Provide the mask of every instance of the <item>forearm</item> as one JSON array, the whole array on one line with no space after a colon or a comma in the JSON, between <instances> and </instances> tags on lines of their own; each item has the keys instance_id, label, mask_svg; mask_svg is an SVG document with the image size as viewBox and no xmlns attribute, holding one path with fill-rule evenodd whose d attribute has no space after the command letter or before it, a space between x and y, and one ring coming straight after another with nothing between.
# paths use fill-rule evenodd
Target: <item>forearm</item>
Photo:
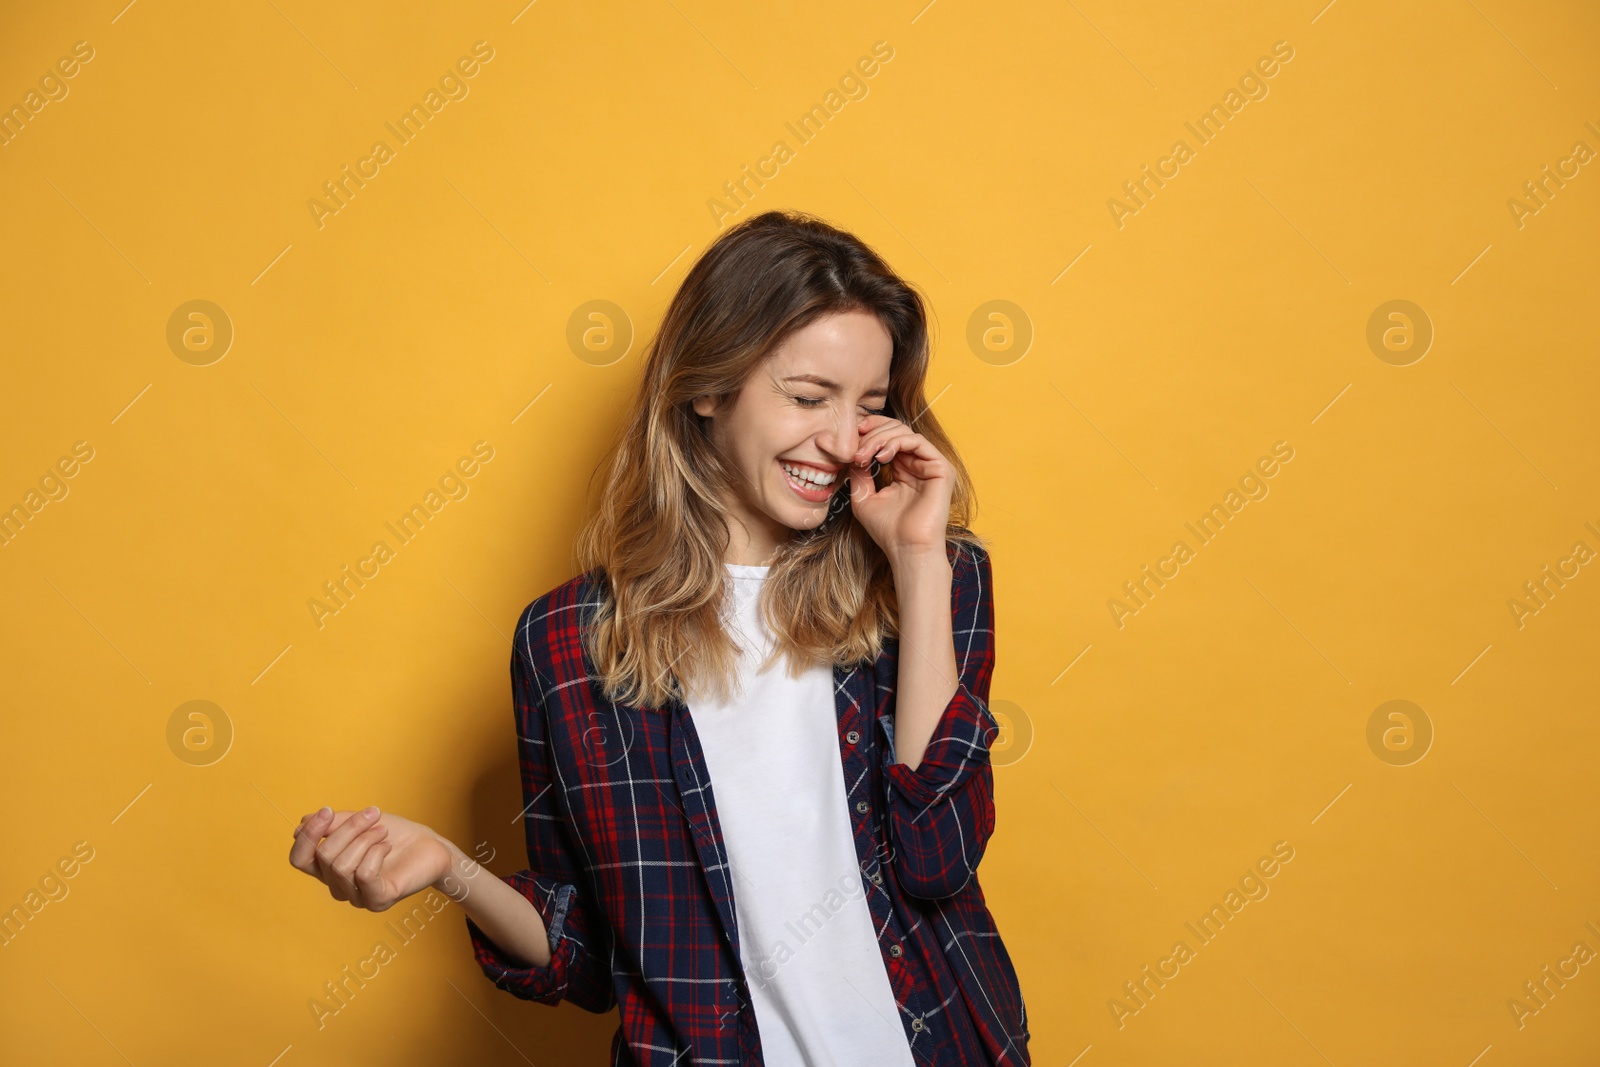
<instances>
[{"instance_id":1,"label":"forearm","mask_svg":"<svg viewBox=\"0 0 1600 1067\"><path fill-rule=\"evenodd\" d=\"M433 887L460 905L480 930L508 955L516 958L526 965L545 967L550 964L551 952L547 930L542 917L533 904L514 887L485 869L451 842L440 837L453 856L449 870L434 883Z\"/></svg>"},{"instance_id":2,"label":"forearm","mask_svg":"<svg viewBox=\"0 0 1600 1067\"><path fill-rule=\"evenodd\" d=\"M952 567L941 545L936 551L907 556L892 562L899 612L899 646L894 738L896 759L914 771L919 764L942 715L958 688L952 621Z\"/></svg>"}]
</instances>

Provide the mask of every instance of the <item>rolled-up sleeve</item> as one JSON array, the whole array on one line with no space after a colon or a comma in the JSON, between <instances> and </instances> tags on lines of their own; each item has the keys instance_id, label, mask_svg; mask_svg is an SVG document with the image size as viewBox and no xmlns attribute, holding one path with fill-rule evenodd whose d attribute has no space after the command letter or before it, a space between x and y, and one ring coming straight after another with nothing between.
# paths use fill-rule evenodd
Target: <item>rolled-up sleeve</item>
<instances>
[{"instance_id":1,"label":"rolled-up sleeve","mask_svg":"<svg viewBox=\"0 0 1600 1067\"><path fill-rule=\"evenodd\" d=\"M930 739L922 759L915 770L896 760L892 740L892 719L884 717L891 741L884 755L889 827L896 873L907 893L924 898L948 897L958 892L972 879L994 827L993 781L988 749L1000 729L987 704L994 663L994 615L989 556L981 547L952 542L952 626L959 682Z\"/></svg>"},{"instance_id":2,"label":"rolled-up sleeve","mask_svg":"<svg viewBox=\"0 0 1600 1067\"><path fill-rule=\"evenodd\" d=\"M591 1012L607 1012L617 1003L609 961L609 929L604 916L597 911L591 882L582 866L560 804L550 762L543 683L532 661L529 642L543 631L543 597L527 607L519 621L511 665L529 868L501 877L534 905L543 919L553 953L547 967L528 966L503 952L468 916L466 923L475 956L483 972L499 987L523 999L554 1005L565 999Z\"/></svg>"}]
</instances>

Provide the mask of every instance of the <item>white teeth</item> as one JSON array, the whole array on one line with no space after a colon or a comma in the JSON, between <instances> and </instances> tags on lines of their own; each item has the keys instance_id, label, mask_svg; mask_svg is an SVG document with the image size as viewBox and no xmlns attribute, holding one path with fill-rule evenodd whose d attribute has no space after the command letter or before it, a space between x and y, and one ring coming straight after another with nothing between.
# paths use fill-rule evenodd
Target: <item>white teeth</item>
<instances>
[{"instance_id":1,"label":"white teeth","mask_svg":"<svg viewBox=\"0 0 1600 1067\"><path fill-rule=\"evenodd\" d=\"M823 487L832 484L837 478L837 473L823 473L806 468L793 466L780 462L780 466L795 479Z\"/></svg>"}]
</instances>

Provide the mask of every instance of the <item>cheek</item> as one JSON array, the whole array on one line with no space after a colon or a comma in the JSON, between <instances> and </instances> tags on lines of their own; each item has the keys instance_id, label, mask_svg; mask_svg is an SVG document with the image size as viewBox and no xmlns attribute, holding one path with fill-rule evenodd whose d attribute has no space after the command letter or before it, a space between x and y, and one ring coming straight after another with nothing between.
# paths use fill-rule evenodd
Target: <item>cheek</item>
<instances>
[{"instance_id":1,"label":"cheek","mask_svg":"<svg viewBox=\"0 0 1600 1067\"><path fill-rule=\"evenodd\" d=\"M748 456L757 461L770 464L777 456L792 452L808 438L810 432L805 415L792 411L779 409L751 422L744 427L745 450Z\"/></svg>"},{"instance_id":2,"label":"cheek","mask_svg":"<svg viewBox=\"0 0 1600 1067\"><path fill-rule=\"evenodd\" d=\"M773 471L776 467L776 457L791 447L783 444L783 438L774 432L773 422L769 420L764 426L759 420L735 428L731 445L731 457L747 481L756 486L770 486Z\"/></svg>"}]
</instances>

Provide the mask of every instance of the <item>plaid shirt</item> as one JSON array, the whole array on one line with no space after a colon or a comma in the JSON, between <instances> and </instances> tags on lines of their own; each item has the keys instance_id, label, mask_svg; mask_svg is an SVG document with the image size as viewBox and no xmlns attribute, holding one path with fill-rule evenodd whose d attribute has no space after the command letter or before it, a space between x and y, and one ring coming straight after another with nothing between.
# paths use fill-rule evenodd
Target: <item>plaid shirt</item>
<instances>
[{"instance_id":1,"label":"plaid shirt","mask_svg":"<svg viewBox=\"0 0 1600 1067\"><path fill-rule=\"evenodd\" d=\"M533 601L520 616L511 666L530 869L503 877L533 903L545 921L553 953L548 967L523 967L466 920L476 958L486 975L517 997L553 1005L564 999L595 1013L620 1005L621 1025L612 1042L612 1065L762 1064L760 1038L740 953L729 863L719 828L713 788L687 705L642 709L605 700L581 646L583 611L598 601L592 577L580 575ZM895 760L893 736L898 640L890 638L876 663L833 668L842 767L863 889L908 1042L918 1066L1029 1065L1027 1014L1018 981L978 883L975 871L995 824L989 751L998 726L987 706L995 650L990 564L987 552L951 541L953 627L960 681L915 771Z\"/></svg>"}]
</instances>

